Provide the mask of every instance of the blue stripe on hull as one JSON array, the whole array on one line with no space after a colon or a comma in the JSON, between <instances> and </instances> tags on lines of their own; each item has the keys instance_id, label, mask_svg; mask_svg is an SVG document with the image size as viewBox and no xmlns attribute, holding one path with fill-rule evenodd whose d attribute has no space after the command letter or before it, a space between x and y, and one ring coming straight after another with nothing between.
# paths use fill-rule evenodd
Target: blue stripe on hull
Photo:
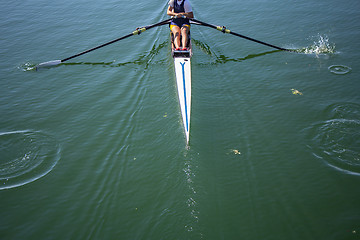
<instances>
[{"instance_id":1,"label":"blue stripe on hull","mask_svg":"<svg viewBox=\"0 0 360 240\"><path fill-rule=\"evenodd\" d=\"M182 63L180 61L180 63L182 67L183 82L184 98L185 113L186 119L186 129L187 133L189 131L188 116L187 111L188 113L187 109L187 105L186 90L186 83L185 79L186 81L185 74L185 68L184 66L186 62Z\"/></svg>"}]
</instances>

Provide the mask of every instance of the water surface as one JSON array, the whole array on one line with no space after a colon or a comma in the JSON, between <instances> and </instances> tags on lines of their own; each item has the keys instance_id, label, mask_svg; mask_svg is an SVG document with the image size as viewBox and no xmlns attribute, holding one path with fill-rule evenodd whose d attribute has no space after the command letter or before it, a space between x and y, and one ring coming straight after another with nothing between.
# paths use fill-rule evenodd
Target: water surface
<instances>
[{"instance_id":1,"label":"water surface","mask_svg":"<svg viewBox=\"0 0 360 240\"><path fill-rule=\"evenodd\" d=\"M298 53L283 52L202 26L192 26L193 49L192 68L192 110L190 146L186 146L178 102L167 26L153 29L74 59L56 67L34 71L33 66L42 62L64 58L130 33L139 27L166 20L166 1L156 1L151 4L139 1L74 1L51 2L39 0L5 2L0 10L0 54L2 61L0 69L0 207L0 239L358 239L360 235L360 200L359 95L359 3L353 0L292 2L282 0L270 1L223 1L221 5L192 0L195 17L211 24L224 25L232 31L282 47L293 49Z\"/></svg>"}]
</instances>

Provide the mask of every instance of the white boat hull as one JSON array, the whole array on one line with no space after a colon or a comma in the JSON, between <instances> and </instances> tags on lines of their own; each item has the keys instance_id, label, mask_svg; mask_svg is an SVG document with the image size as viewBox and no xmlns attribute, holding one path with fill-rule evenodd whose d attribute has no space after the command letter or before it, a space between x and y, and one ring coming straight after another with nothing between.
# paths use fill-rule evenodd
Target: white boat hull
<instances>
[{"instance_id":1,"label":"white boat hull","mask_svg":"<svg viewBox=\"0 0 360 240\"><path fill-rule=\"evenodd\" d=\"M187 143L189 143L190 121L191 103L191 64L190 57L174 57L174 62L176 77L177 87L182 119L183 124L185 132L186 138Z\"/></svg>"}]
</instances>

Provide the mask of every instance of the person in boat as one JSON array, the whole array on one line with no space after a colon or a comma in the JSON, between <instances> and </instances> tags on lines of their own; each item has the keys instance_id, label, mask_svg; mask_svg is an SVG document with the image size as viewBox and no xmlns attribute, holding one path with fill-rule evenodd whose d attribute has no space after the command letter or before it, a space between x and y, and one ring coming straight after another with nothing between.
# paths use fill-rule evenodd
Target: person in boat
<instances>
[{"instance_id":1,"label":"person in boat","mask_svg":"<svg viewBox=\"0 0 360 240\"><path fill-rule=\"evenodd\" d=\"M190 25L189 18L193 18L194 16L193 15L192 8L190 4L189 0L170 0L169 2L169 6L167 12L168 16L174 16L175 18L171 21L170 25L170 29L172 32L174 36L174 43L176 50L188 50L186 47L187 41L188 43L188 38L190 29ZM180 36L182 37L182 41L180 43ZM183 18L184 15L187 18Z\"/></svg>"}]
</instances>

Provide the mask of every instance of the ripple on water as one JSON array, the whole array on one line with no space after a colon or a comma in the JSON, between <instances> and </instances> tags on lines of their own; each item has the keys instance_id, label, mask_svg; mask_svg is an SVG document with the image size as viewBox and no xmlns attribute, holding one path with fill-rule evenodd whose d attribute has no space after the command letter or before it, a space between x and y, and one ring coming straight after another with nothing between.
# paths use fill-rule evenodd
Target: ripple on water
<instances>
[{"instance_id":1,"label":"ripple on water","mask_svg":"<svg viewBox=\"0 0 360 240\"><path fill-rule=\"evenodd\" d=\"M339 75L343 75L349 73L352 69L350 67L343 65L333 65L329 67L328 68L331 73L333 73Z\"/></svg>"},{"instance_id":2,"label":"ripple on water","mask_svg":"<svg viewBox=\"0 0 360 240\"><path fill-rule=\"evenodd\" d=\"M34 181L44 176L53 169L60 157L60 147L56 140L52 137L44 133L45 132L25 130L26 131L17 131L0 133L0 190L21 186Z\"/></svg>"},{"instance_id":3,"label":"ripple on water","mask_svg":"<svg viewBox=\"0 0 360 240\"><path fill-rule=\"evenodd\" d=\"M331 105L326 109L326 113L329 115L330 119L316 124L309 128L309 140L311 141L310 146L316 156L325 161L328 165L333 167L338 170L351 174L360 175L360 105L352 103L344 103L342 104L335 104Z\"/></svg>"}]
</instances>

